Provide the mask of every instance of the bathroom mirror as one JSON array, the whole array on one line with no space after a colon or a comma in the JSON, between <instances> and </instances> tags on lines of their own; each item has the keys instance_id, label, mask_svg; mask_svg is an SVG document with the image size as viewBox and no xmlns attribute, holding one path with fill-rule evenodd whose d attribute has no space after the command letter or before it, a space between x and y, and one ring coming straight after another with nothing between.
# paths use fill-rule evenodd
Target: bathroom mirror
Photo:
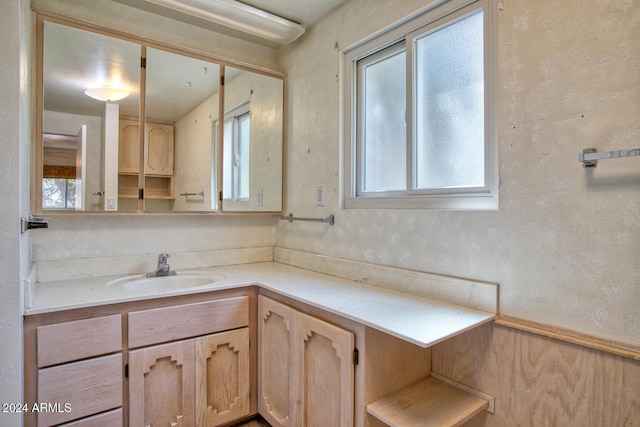
<instances>
[{"instance_id":1,"label":"bathroom mirror","mask_svg":"<svg viewBox=\"0 0 640 427\"><path fill-rule=\"evenodd\" d=\"M283 102L283 77L274 72L226 66L202 55L172 47L127 40L38 17L38 50L43 68L38 71L41 115L36 131L39 136L35 152L34 204L36 213L133 211L156 212L282 212ZM233 142L239 132L225 125L227 114L242 104L251 109L243 126L246 143L241 146ZM123 99L117 99L107 91L113 89L127 93ZM102 100L89 97L85 91L97 88ZM223 72L227 81L224 87L220 85ZM234 159L226 166L222 166L225 158ZM64 140L64 156L59 156ZM225 189L231 184L233 193Z\"/></svg>"},{"instance_id":2,"label":"bathroom mirror","mask_svg":"<svg viewBox=\"0 0 640 427\"><path fill-rule=\"evenodd\" d=\"M223 152L222 167L223 172L222 207L224 211L280 211L282 207L282 194L283 108L283 81L272 77L231 67L225 67Z\"/></svg>"},{"instance_id":3,"label":"bathroom mirror","mask_svg":"<svg viewBox=\"0 0 640 427\"><path fill-rule=\"evenodd\" d=\"M40 89L42 110L40 129L42 137L36 151L37 177L35 187L37 205L44 211L89 211L118 210L118 193L117 152L119 117L124 116L134 117L138 115L140 99L140 63L141 47L135 43L46 21L43 23L44 37L42 47L42 89ZM95 99L85 94L85 90L103 88L107 86L129 92L127 97L116 102L109 103ZM84 143L75 144L75 139L84 128ZM60 169L53 166L65 166L64 172ZM137 203L128 208L137 210Z\"/></svg>"},{"instance_id":4,"label":"bathroom mirror","mask_svg":"<svg viewBox=\"0 0 640 427\"><path fill-rule=\"evenodd\" d=\"M148 211L202 211L217 210L217 156L214 141L214 130L213 123L219 115L219 99L220 66L210 62L148 47L147 51L146 86L145 185L146 193L144 209ZM173 141L168 140L169 135L173 135ZM173 160L173 165L168 164Z\"/></svg>"}]
</instances>

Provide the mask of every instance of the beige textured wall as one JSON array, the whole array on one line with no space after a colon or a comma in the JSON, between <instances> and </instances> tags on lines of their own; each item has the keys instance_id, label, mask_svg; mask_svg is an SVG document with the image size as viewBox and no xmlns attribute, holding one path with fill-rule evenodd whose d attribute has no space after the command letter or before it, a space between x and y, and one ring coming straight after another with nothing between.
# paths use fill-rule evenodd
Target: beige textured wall
<instances>
[{"instance_id":1,"label":"beige textured wall","mask_svg":"<svg viewBox=\"0 0 640 427\"><path fill-rule=\"evenodd\" d=\"M498 27L498 84L500 205L498 212L421 211L415 210L342 210L340 196L341 144L340 121L341 53L335 48L348 46L425 5L427 1L352 0L311 29L296 44L281 50L281 61L288 74L286 211L301 216L336 215L336 225L332 227L310 223L282 223L277 226L276 246L326 255L500 283L500 312L640 345L640 196L640 160L633 158L601 161L595 170L584 171L577 159L584 148L595 147L600 151L637 147L640 136L640 42L640 3L633 1L603 0L599 2L535 0L504 0L495 2ZM327 205L322 209L314 205L314 188L321 183L327 186Z\"/></svg>"},{"instance_id":2,"label":"beige textured wall","mask_svg":"<svg viewBox=\"0 0 640 427\"><path fill-rule=\"evenodd\" d=\"M30 264L29 233L20 234L20 217L29 214L29 143L30 127L29 104L29 76L30 66L28 55L30 42L28 1L0 0L0 41L0 77L0 147L2 151L0 158L0 198L0 262L2 273L0 280L0 385L0 403L22 402L22 292L20 284ZM0 415L0 425L20 426L20 413L2 411Z\"/></svg>"},{"instance_id":3,"label":"beige textured wall","mask_svg":"<svg viewBox=\"0 0 640 427\"><path fill-rule=\"evenodd\" d=\"M212 163L216 154L212 149L213 127L213 121L218 115L218 93L216 92L175 123L175 157L174 170L176 190L176 199L171 210L180 211L202 211L211 210L216 203L212 203ZM182 193L197 193L204 190L204 196L178 196Z\"/></svg>"}]
</instances>

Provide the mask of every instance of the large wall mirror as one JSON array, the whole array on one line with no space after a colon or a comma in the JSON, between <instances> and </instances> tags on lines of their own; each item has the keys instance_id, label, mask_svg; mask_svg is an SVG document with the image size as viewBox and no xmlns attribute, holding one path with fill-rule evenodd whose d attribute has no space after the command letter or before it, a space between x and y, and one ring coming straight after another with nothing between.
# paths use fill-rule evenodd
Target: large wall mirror
<instances>
[{"instance_id":1,"label":"large wall mirror","mask_svg":"<svg viewBox=\"0 0 640 427\"><path fill-rule=\"evenodd\" d=\"M33 204L37 214L67 212L253 212L280 213L282 209L283 133L283 76L278 73L227 65L201 54L121 38L38 17L38 81L39 87L37 104L42 113L37 119Z\"/></svg>"}]
</instances>

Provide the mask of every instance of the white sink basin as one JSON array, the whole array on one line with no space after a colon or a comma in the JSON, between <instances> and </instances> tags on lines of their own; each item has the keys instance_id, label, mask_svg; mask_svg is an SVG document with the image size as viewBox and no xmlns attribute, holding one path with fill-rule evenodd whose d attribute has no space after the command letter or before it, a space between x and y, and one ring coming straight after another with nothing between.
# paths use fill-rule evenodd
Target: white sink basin
<instances>
[{"instance_id":1,"label":"white sink basin","mask_svg":"<svg viewBox=\"0 0 640 427\"><path fill-rule=\"evenodd\" d=\"M140 292L165 292L204 286L209 285L225 277L219 274L199 272L178 272L177 275L170 276L150 277L146 277L146 275L136 275L114 280L107 283L107 287L117 287L127 291Z\"/></svg>"}]
</instances>

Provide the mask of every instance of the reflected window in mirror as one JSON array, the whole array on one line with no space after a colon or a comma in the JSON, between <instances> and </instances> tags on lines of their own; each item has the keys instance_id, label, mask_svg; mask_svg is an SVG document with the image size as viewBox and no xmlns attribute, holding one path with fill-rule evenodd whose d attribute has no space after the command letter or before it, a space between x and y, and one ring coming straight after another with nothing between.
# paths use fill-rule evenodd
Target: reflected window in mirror
<instances>
[{"instance_id":1,"label":"reflected window in mirror","mask_svg":"<svg viewBox=\"0 0 640 427\"><path fill-rule=\"evenodd\" d=\"M250 126L251 120L250 107L250 103L246 102L229 112L226 112L224 120L223 147L224 158L223 165L223 181L224 185L223 190L223 201L232 202L242 202L246 203L249 201L250 163Z\"/></svg>"},{"instance_id":2,"label":"reflected window in mirror","mask_svg":"<svg viewBox=\"0 0 640 427\"><path fill-rule=\"evenodd\" d=\"M75 209L76 179L76 137L71 135L43 134L43 165L42 188L42 205L43 209Z\"/></svg>"},{"instance_id":3,"label":"reflected window in mirror","mask_svg":"<svg viewBox=\"0 0 640 427\"><path fill-rule=\"evenodd\" d=\"M282 210L282 161L283 139L283 81L266 75L230 67L225 67L224 103L223 172L223 202L222 210L227 212L258 211L268 212Z\"/></svg>"}]
</instances>

